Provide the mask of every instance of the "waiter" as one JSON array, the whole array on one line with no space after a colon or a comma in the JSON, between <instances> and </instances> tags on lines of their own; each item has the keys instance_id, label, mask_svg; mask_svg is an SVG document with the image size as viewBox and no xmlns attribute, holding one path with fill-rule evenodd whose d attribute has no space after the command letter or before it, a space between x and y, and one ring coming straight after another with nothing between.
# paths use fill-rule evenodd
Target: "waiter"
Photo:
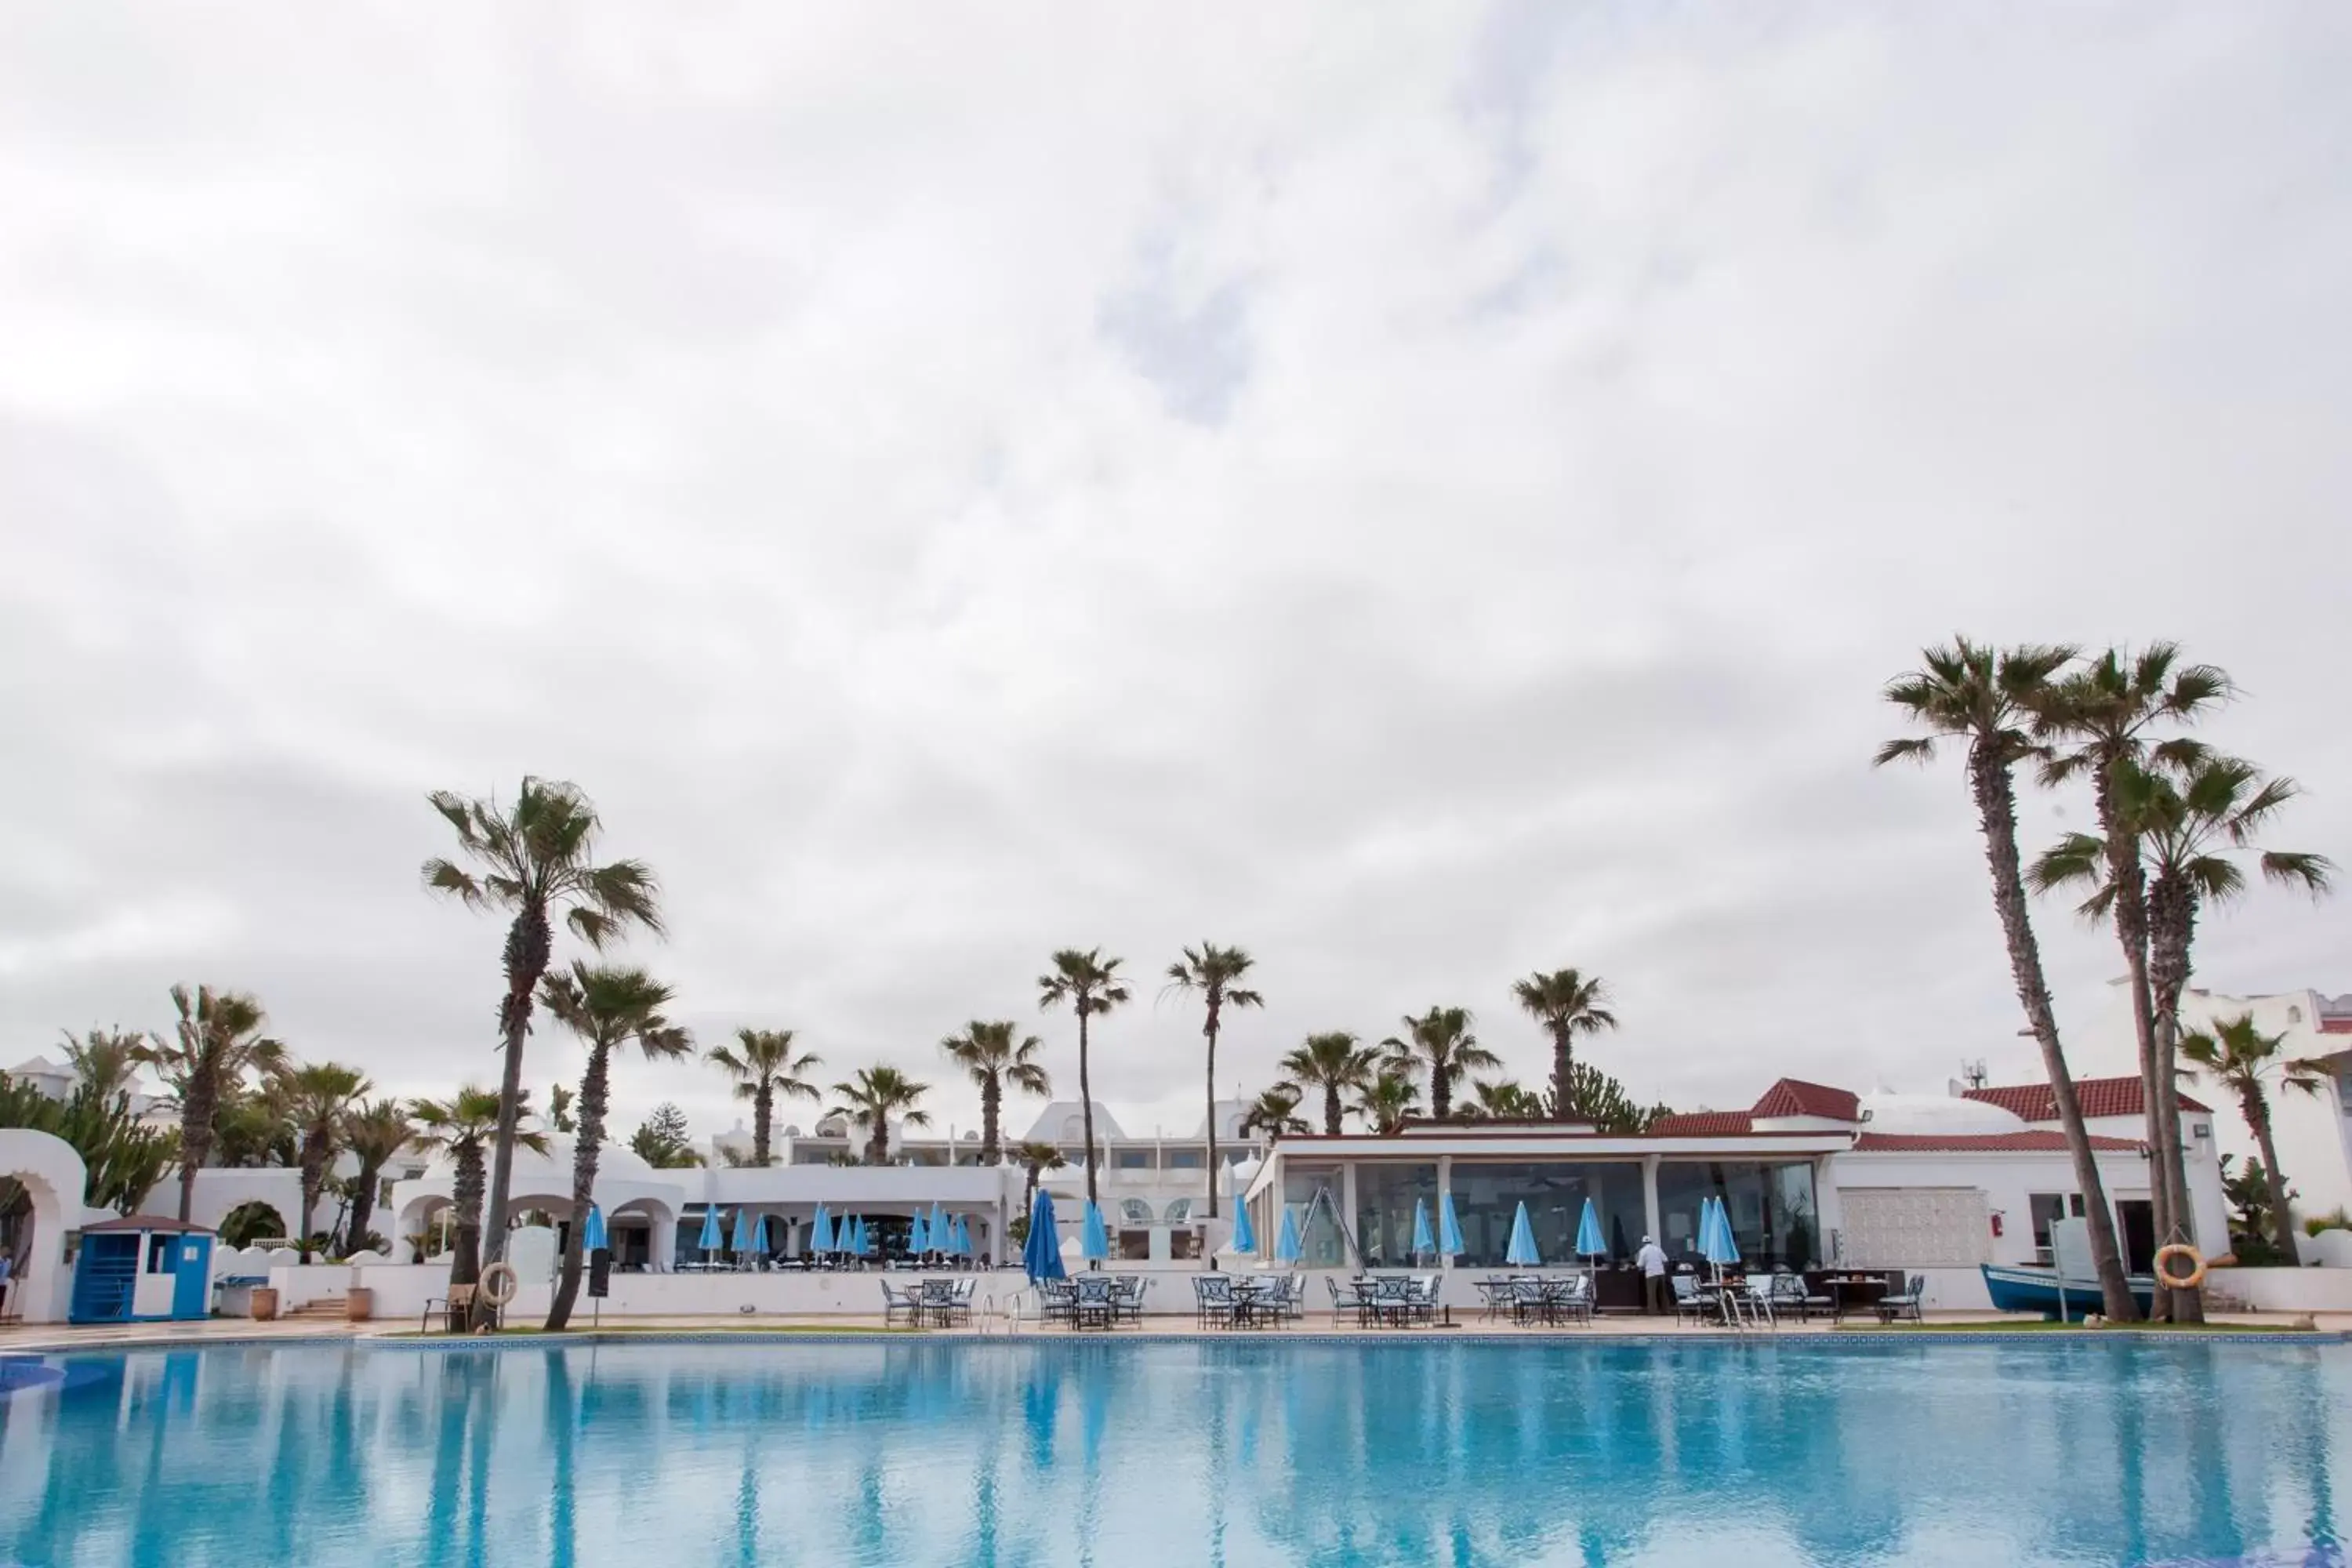
<instances>
[{"instance_id":1,"label":"waiter","mask_svg":"<svg viewBox=\"0 0 2352 1568\"><path fill-rule=\"evenodd\" d=\"M1654 1315L1664 1313L1666 1310L1668 1257L1651 1237L1644 1235L1635 1260L1643 1276L1646 1312Z\"/></svg>"}]
</instances>

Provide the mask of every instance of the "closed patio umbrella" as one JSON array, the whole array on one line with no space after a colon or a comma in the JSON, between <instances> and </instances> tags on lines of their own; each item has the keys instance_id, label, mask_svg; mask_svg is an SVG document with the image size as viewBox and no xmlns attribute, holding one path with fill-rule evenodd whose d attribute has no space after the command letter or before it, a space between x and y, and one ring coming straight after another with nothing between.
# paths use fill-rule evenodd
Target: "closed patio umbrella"
<instances>
[{"instance_id":1,"label":"closed patio umbrella","mask_svg":"<svg viewBox=\"0 0 2352 1568\"><path fill-rule=\"evenodd\" d=\"M930 1215L927 1232L933 1250L944 1252L949 1249L951 1235L949 1217L941 1204L935 1202Z\"/></svg>"},{"instance_id":2,"label":"closed patio umbrella","mask_svg":"<svg viewBox=\"0 0 2352 1568\"><path fill-rule=\"evenodd\" d=\"M707 1255L718 1254L723 1249L724 1242L719 1211L716 1205L706 1206L704 1222L698 1241L698 1247Z\"/></svg>"},{"instance_id":3,"label":"closed patio umbrella","mask_svg":"<svg viewBox=\"0 0 2352 1568\"><path fill-rule=\"evenodd\" d=\"M1702 1255L1720 1271L1722 1267L1739 1263L1741 1258L1726 1205L1721 1198L1706 1199L1706 1211L1702 1223L1700 1243Z\"/></svg>"},{"instance_id":4,"label":"closed patio umbrella","mask_svg":"<svg viewBox=\"0 0 2352 1568\"><path fill-rule=\"evenodd\" d=\"M850 1250L856 1255L861 1257L869 1256L871 1251L871 1239L867 1224L864 1216L860 1215L852 1218L853 1240Z\"/></svg>"},{"instance_id":5,"label":"closed patio umbrella","mask_svg":"<svg viewBox=\"0 0 2352 1568\"><path fill-rule=\"evenodd\" d=\"M951 1242L952 1249L958 1257L969 1258L975 1254L967 1216L958 1215L951 1219Z\"/></svg>"},{"instance_id":6,"label":"closed patio umbrella","mask_svg":"<svg viewBox=\"0 0 2352 1568\"><path fill-rule=\"evenodd\" d=\"M1412 1251L1416 1258L1436 1252L1435 1239L1431 1227L1429 1214L1425 1201L1416 1196L1412 1237Z\"/></svg>"},{"instance_id":7,"label":"closed patio umbrella","mask_svg":"<svg viewBox=\"0 0 2352 1568\"><path fill-rule=\"evenodd\" d=\"M811 1254L820 1256L833 1252L835 1247L833 1224L825 1205L821 1203L816 1205L807 1241L807 1249Z\"/></svg>"},{"instance_id":8,"label":"closed patio umbrella","mask_svg":"<svg viewBox=\"0 0 2352 1568\"><path fill-rule=\"evenodd\" d=\"M1535 1241L1526 1204L1523 1200L1517 1206L1506 1252L1506 1263L1515 1267L1538 1267L1542 1261Z\"/></svg>"},{"instance_id":9,"label":"closed patio umbrella","mask_svg":"<svg viewBox=\"0 0 2352 1568\"><path fill-rule=\"evenodd\" d=\"M1084 1213L1081 1241L1083 1256L1091 1263L1108 1259L1109 1245L1105 1219L1097 1204L1091 1199L1087 1202Z\"/></svg>"},{"instance_id":10,"label":"closed patio umbrella","mask_svg":"<svg viewBox=\"0 0 2352 1568\"><path fill-rule=\"evenodd\" d=\"M739 1208L736 1214L732 1237L732 1250L740 1257L748 1256L755 1250L755 1235L752 1218L748 1209ZM764 1221L761 1220L759 1229L764 1232Z\"/></svg>"},{"instance_id":11,"label":"closed patio umbrella","mask_svg":"<svg viewBox=\"0 0 2352 1568\"><path fill-rule=\"evenodd\" d=\"M909 1252L919 1256L931 1249L931 1243L925 1217L919 1209L911 1217L908 1247Z\"/></svg>"},{"instance_id":12,"label":"closed patio umbrella","mask_svg":"<svg viewBox=\"0 0 2352 1568\"><path fill-rule=\"evenodd\" d=\"M1049 1193L1042 1189L1036 1194L1023 1253L1024 1266L1032 1282L1065 1278L1054 1205Z\"/></svg>"},{"instance_id":13,"label":"closed patio umbrella","mask_svg":"<svg viewBox=\"0 0 2352 1568\"><path fill-rule=\"evenodd\" d=\"M1303 1240L1297 1220L1296 1210L1286 1205L1275 1252L1276 1260L1285 1264L1297 1263L1303 1256Z\"/></svg>"},{"instance_id":14,"label":"closed patio umbrella","mask_svg":"<svg viewBox=\"0 0 2352 1568\"><path fill-rule=\"evenodd\" d=\"M1574 1249L1579 1255L1589 1258L1607 1254L1608 1248L1593 1200L1589 1195L1584 1201Z\"/></svg>"},{"instance_id":15,"label":"closed patio umbrella","mask_svg":"<svg viewBox=\"0 0 2352 1568\"><path fill-rule=\"evenodd\" d=\"M1452 1194L1449 1190L1440 1197L1439 1252L1449 1258L1456 1257L1465 1250L1458 1216Z\"/></svg>"},{"instance_id":16,"label":"closed patio umbrella","mask_svg":"<svg viewBox=\"0 0 2352 1568\"><path fill-rule=\"evenodd\" d=\"M1234 1207L1234 1230L1226 1250L1236 1255L1252 1254L1257 1252L1258 1243L1250 1214L1246 1204L1236 1203Z\"/></svg>"},{"instance_id":17,"label":"closed patio umbrella","mask_svg":"<svg viewBox=\"0 0 2352 1568\"><path fill-rule=\"evenodd\" d=\"M609 1243L605 1221L599 1208L592 1204L583 1227L583 1250L590 1253L599 1250L609 1250Z\"/></svg>"}]
</instances>

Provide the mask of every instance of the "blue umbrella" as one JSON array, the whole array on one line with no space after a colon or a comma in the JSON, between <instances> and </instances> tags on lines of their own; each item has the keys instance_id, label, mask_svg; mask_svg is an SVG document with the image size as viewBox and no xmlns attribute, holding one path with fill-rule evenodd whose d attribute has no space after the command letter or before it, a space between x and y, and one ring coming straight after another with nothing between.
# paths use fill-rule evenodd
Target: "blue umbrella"
<instances>
[{"instance_id":1,"label":"blue umbrella","mask_svg":"<svg viewBox=\"0 0 2352 1568\"><path fill-rule=\"evenodd\" d=\"M852 1219L853 1237L849 1250L855 1255L862 1257L870 1255L871 1247L868 1227L865 1216L859 1215Z\"/></svg>"},{"instance_id":2,"label":"blue umbrella","mask_svg":"<svg viewBox=\"0 0 2352 1568\"><path fill-rule=\"evenodd\" d=\"M706 1206L704 1222L698 1239L698 1247L707 1254L716 1254L723 1248L723 1237L717 1206Z\"/></svg>"},{"instance_id":3,"label":"blue umbrella","mask_svg":"<svg viewBox=\"0 0 2352 1568\"><path fill-rule=\"evenodd\" d=\"M1229 1249L1235 1254L1248 1254L1256 1252L1258 1245L1247 1204L1236 1203L1234 1206L1234 1229Z\"/></svg>"},{"instance_id":4,"label":"blue umbrella","mask_svg":"<svg viewBox=\"0 0 2352 1568\"><path fill-rule=\"evenodd\" d=\"M835 1244L831 1218L824 1205L821 1203L816 1205L807 1242L808 1250L814 1255L824 1255L835 1249Z\"/></svg>"},{"instance_id":5,"label":"blue umbrella","mask_svg":"<svg viewBox=\"0 0 2352 1568\"><path fill-rule=\"evenodd\" d=\"M1434 1253L1437 1249L1425 1201L1416 1196L1413 1218L1411 1250L1415 1257Z\"/></svg>"},{"instance_id":6,"label":"blue umbrella","mask_svg":"<svg viewBox=\"0 0 2352 1568\"><path fill-rule=\"evenodd\" d=\"M732 1240L732 1250L740 1255L748 1255L755 1249L754 1231L751 1216L748 1209L739 1208L736 1214ZM764 1233L764 1218L759 1226L760 1232Z\"/></svg>"},{"instance_id":7,"label":"blue umbrella","mask_svg":"<svg viewBox=\"0 0 2352 1568\"><path fill-rule=\"evenodd\" d=\"M1584 1201L1575 1245L1576 1254L1590 1258L1605 1254L1608 1250L1594 1202L1589 1195Z\"/></svg>"},{"instance_id":8,"label":"blue umbrella","mask_svg":"<svg viewBox=\"0 0 2352 1568\"><path fill-rule=\"evenodd\" d=\"M1740 1256L1726 1205L1720 1198L1707 1200L1707 1211L1702 1224L1700 1244L1702 1253L1710 1263L1718 1267L1740 1263Z\"/></svg>"},{"instance_id":9,"label":"blue umbrella","mask_svg":"<svg viewBox=\"0 0 2352 1568\"><path fill-rule=\"evenodd\" d=\"M1090 1199L1086 1205L1083 1217L1081 1246L1082 1256L1092 1262L1108 1258L1109 1243L1104 1216L1097 1203Z\"/></svg>"},{"instance_id":10,"label":"blue umbrella","mask_svg":"<svg viewBox=\"0 0 2352 1568\"><path fill-rule=\"evenodd\" d=\"M1442 1195L1440 1208L1440 1241L1439 1251L1449 1258L1457 1256L1465 1250L1459 1221L1452 1194L1448 1191Z\"/></svg>"},{"instance_id":11,"label":"blue umbrella","mask_svg":"<svg viewBox=\"0 0 2352 1568\"><path fill-rule=\"evenodd\" d=\"M919 1255L931 1249L931 1242L928 1234L925 1217L920 1211L917 1211L911 1218L908 1246L910 1253Z\"/></svg>"},{"instance_id":12,"label":"blue umbrella","mask_svg":"<svg viewBox=\"0 0 2352 1568\"><path fill-rule=\"evenodd\" d=\"M1036 1195L1023 1254L1024 1268L1032 1282L1064 1279L1066 1272L1062 1261L1054 1205L1049 1193L1041 1189Z\"/></svg>"},{"instance_id":13,"label":"blue umbrella","mask_svg":"<svg viewBox=\"0 0 2352 1568\"><path fill-rule=\"evenodd\" d=\"M975 1251L970 1231L968 1216L959 1215L952 1220L952 1247L957 1256L968 1258L973 1256Z\"/></svg>"},{"instance_id":14,"label":"blue umbrella","mask_svg":"<svg viewBox=\"0 0 2352 1568\"><path fill-rule=\"evenodd\" d=\"M1286 1205L1275 1253L1276 1260L1286 1264L1298 1262L1303 1256L1303 1241L1297 1221L1296 1211Z\"/></svg>"},{"instance_id":15,"label":"blue umbrella","mask_svg":"<svg viewBox=\"0 0 2352 1568\"><path fill-rule=\"evenodd\" d=\"M1540 1265L1541 1258L1534 1238L1526 1204L1522 1200L1517 1207L1506 1253L1506 1263L1515 1267L1535 1267Z\"/></svg>"},{"instance_id":16,"label":"blue umbrella","mask_svg":"<svg viewBox=\"0 0 2352 1568\"><path fill-rule=\"evenodd\" d=\"M949 1249L950 1234L949 1218L941 1205L936 1202L931 1212L928 1231L931 1250L943 1251Z\"/></svg>"},{"instance_id":17,"label":"blue umbrella","mask_svg":"<svg viewBox=\"0 0 2352 1568\"><path fill-rule=\"evenodd\" d=\"M609 1243L605 1223L599 1208L592 1204L583 1227L583 1245L584 1250L592 1253L597 1250L609 1250Z\"/></svg>"}]
</instances>

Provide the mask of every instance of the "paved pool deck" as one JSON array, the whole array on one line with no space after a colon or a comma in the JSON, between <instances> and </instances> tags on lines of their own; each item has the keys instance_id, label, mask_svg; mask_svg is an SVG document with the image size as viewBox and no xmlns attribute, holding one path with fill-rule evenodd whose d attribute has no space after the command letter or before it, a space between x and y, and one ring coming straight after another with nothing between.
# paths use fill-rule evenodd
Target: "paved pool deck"
<instances>
[{"instance_id":1,"label":"paved pool deck","mask_svg":"<svg viewBox=\"0 0 2352 1568\"><path fill-rule=\"evenodd\" d=\"M413 1320L350 1323L331 1319L303 1318L269 1321L219 1318L197 1321L75 1327L51 1324L0 1326L0 1354L246 1342L352 1342L394 1336L414 1340L416 1327ZM1537 1340L1588 1340L1617 1337L1721 1334L1725 1331L1680 1326L1665 1317L1609 1316L1575 1327L1516 1326L1507 1320L1457 1319L1454 1329L1367 1329L1318 1313L1283 1328L1241 1331L1201 1327L1188 1315L1145 1319L1140 1331L1149 1334L1277 1340L1297 1336L1429 1337L1461 1331ZM880 1316L663 1316L610 1320L598 1328L584 1313L572 1320L574 1332L729 1335L761 1331L787 1332L874 1331L886 1327ZM1748 1331L1752 1335L1902 1334L1916 1329L1885 1330L1849 1319L1846 1325L1785 1321L1775 1330ZM2215 1325L2275 1330L2302 1324L2300 1314L2225 1312L2211 1319ZM2020 1321L1987 1312L1929 1312L1926 1327L1948 1331ZM995 1338L1003 1331L993 1324L953 1330L893 1328L898 1335L945 1339ZM2352 1335L2352 1313L2319 1313L2309 1323L2318 1332ZM1029 1324L1022 1331L1068 1338L1068 1331ZM1108 1337L1138 1331L1130 1324ZM528 1336L517 1335L511 1343L528 1344Z\"/></svg>"}]
</instances>

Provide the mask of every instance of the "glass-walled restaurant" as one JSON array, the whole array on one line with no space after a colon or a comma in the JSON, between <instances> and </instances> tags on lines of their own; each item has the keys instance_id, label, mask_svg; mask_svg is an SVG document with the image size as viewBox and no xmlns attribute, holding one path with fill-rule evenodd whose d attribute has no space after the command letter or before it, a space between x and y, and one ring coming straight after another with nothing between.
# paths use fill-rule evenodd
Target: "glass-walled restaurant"
<instances>
[{"instance_id":1,"label":"glass-walled restaurant","mask_svg":"<svg viewBox=\"0 0 2352 1568\"><path fill-rule=\"evenodd\" d=\"M1284 1163L1279 1207L1268 1202L1252 1212L1262 1253L1272 1256L1285 1213L1300 1230L1299 1267L1308 1268L1436 1267L1438 1256L1414 1250L1416 1202L1426 1212L1432 1239L1440 1239L1443 1194L1450 1188L1464 1248L1451 1262L1457 1268L1504 1268L1515 1214L1525 1204L1539 1256L1548 1266L1580 1262L1631 1266L1645 1235L1654 1234L1675 1264L1701 1265L1696 1229L1701 1201L1709 1196L1724 1200L1744 1264L1752 1268L1805 1269L1820 1266L1823 1257L1812 1160L1658 1160L1656 1166L1656 1222L1654 1233L1642 1158L1574 1161L1486 1160L1455 1156L1444 1173L1438 1161L1368 1160L1353 1162L1353 1234L1344 1234L1347 1173L1342 1163ZM1603 1252L1585 1258L1574 1252L1586 1200L1590 1199L1599 1222Z\"/></svg>"}]
</instances>

